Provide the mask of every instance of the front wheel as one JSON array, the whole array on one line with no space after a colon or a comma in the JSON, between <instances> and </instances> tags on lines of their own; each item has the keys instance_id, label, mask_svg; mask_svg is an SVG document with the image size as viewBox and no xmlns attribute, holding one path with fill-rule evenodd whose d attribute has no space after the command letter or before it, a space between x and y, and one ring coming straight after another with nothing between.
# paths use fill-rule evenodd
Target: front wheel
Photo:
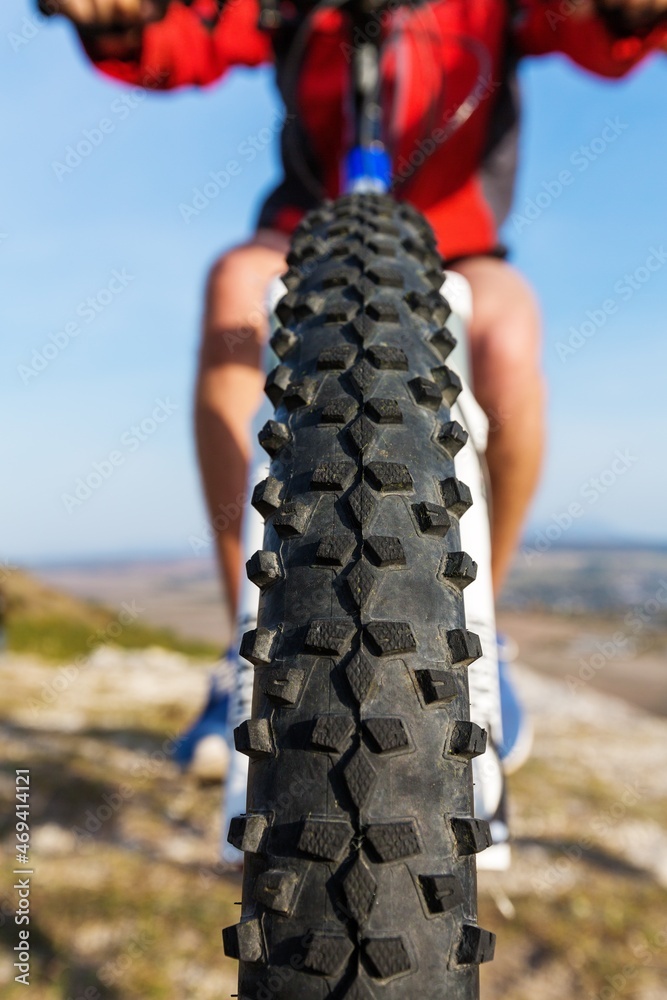
<instances>
[{"instance_id":1,"label":"front wheel","mask_svg":"<svg viewBox=\"0 0 667 1000\"><path fill-rule=\"evenodd\" d=\"M473 818L471 759L483 752L487 734L470 721L467 668L481 654L479 638L465 628L462 589L474 578L475 564L460 548L458 521L470 504L470 490L455 477L454 458L467 434L448 412L461 387L458 378L444 363L455 342L446 327L449 309L439 293L443 270L430 227L412 208L379 195L352 195L312 212L296 231L285 281L288 291L276 310L283 324L271 342L281 362L266 381L277 415L259 434L272 460L269 477L254 490L253 503L266 518L264 548L250 559L247 572L262 590L258 628L245 635L241 653L256 666L252 718L236 730L236 748L250 756L247 813L231 822L230 841L246 853L241 922L223 932L226 952L240 960L239 997L245 1000L406 1000L475 1000L479 994L478 963L493 957L494 935L477 927L475 854L491 842L487 823Z\"/></svg>"}]
</instances>

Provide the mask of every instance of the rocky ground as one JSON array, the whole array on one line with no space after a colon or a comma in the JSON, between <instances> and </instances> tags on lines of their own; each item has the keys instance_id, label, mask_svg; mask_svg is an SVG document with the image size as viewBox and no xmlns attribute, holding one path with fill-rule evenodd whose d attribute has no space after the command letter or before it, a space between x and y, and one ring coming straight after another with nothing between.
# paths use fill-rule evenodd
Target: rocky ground
<instances>
[{"instance_id":1,"label":"rocky ground","mask_svg":"<svg viewBox=\"0 0 667 1000\"><path fill-rule=\"evenodd\" d=\"M168 758L173 739L203 700L207 667L178 653L149 649L136 652L101 646L74 669L25 655L7 654L0 662L0 779L3 886L0 901L0 987L7 1000L27 996L42 1000L216 1000L235 992L234 965L222 955L219 928L236 920L240 878L222 873L218 865L219 789L182 776ZM511 781L514 865L508 874L481 874L480 923L498 934L497 959L483 970L483 1000L663 1000L667 994L667 814L666 721L600 693L585 683L573 690L564 681L518 667L520 684L535 721L536 739L532 761ZM12 949L16 943L13 816L15 768L31 768L31 859L34 866L31 900L32 992L14 982Z\"/></svg>"}]
</instances>

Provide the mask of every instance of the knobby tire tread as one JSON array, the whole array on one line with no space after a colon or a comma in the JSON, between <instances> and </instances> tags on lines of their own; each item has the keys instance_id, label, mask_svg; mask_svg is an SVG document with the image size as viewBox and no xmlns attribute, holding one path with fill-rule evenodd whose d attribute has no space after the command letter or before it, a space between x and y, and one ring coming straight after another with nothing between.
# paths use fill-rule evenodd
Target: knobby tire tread
<instances>
[{"instance_id":1,"label":"knobby tire tread","mask_svg":"<svg viewBox=\"0 0 667 1000\"><path fill-rule=\"evenodd\" d=\"M245 636L241 652L256 666L252 718L236 731L236 746L251 757L247 813L233 820L229 839L245 852L241 920L223 932L226 953L240 960L238 996L244 1000L477 1000L479 963L493 956L494 936L476 926L475 853L489 844L488 825L473 818L471 759L484 750L485 734L469 720L467 667L480 653L478 638L465 629L462 589L474 576L474 563L460 550L458 520L468 506L458 502L465 489L455 478L454 457L467 435L449 413L461 384L444 363L454 341L445 326L450 309L439 293L443 268L430 227L413 209L380 195L348 195L309 214L295 233L284 280L288 291L276 310L282 325L271 341L281 362L267 379L267 392L277 411L259 435L271 459L270 477L256 488L252 501L266 519L264 549L249 560L248 574L261 590L258 628Z\"/></svg>"}]
</instances>

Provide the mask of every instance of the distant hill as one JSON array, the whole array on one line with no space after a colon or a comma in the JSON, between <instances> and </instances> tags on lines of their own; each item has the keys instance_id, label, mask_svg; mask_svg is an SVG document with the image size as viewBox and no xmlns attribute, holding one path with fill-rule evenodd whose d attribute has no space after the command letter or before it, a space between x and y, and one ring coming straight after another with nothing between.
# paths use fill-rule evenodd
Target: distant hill
<instances>
[{"instance_id":1,"label":"distant hill","mask_svg":"<svg viewBox=\"0 0 667 1000\"><path fill-rule=\"evenodd\" d=\"M216 566L212 557L175 558L171 556L151 559L142 556L134 559L102 560L35 567L36 574L47 583L63 591L84 599L102 602L115 608L130 596L145 609L143 620L158 626L175 629L181 635L211 643L220 651L230 642L230 623L222 595Z\"/></svg>"},{"instance_id":2,"label":"distant hill","mask_svg":"<svg viewBox=\"0 0 667 1000\"><path fill-rule=\"evenodd\" d=\"M98 645L113 644L128 648L142 648L157 646L195 656L215 656L218 646L197 639L184 637L173 629L153 626L145 614L145 609L133 599L118 602L117 608L68 594L20 569L12 569L6 573L0 586L3 596L6 638L9 649L16 652L31 652L55 660L62 660L89 653Z\"/></svg>"},{"instance_id":3,"label":"distant hill","mask_svg":"<svg viewBox=\"0 0 667 1000\"><path fill-rule=\"evenodd\" d=\"M602 613L637 610L640 614L648 612L651 619L657 622L667 621L667 546L632 546L628 543L619 543L612 546L599 544L565 546L539 546L523 544L517 555L501 598L501 607L513 609L530 609L570 614Z\"/></svg>"}]
</instances>

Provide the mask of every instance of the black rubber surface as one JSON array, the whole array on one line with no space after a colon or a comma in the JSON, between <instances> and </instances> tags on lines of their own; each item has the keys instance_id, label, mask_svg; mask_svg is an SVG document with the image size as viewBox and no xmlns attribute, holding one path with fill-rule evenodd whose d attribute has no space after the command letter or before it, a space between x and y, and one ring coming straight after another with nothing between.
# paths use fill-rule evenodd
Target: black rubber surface
<instances>
[{"instance_id":1,"label":"black rubber surface","mask_svg":"<svg viewBox=\"0 0 667 1000\"><path fill-rule=\"evenodd\" d=\"M253 502L266 519L265 548L248 562L249 577L262 589L258 628L245 636L242 651L256 666L253 717L236 731L237 747L251 757L247 816L235 818L229 840L246 852L241 922L223 932L226 953L240 959L239 996L244 1000L407 1000L476 1000L479 962L492 958L494 936L476 926L475 853L489 844L488 825L472 818L471 758L484 750L486 734L468 720L467 666L480 654L479 639L464 628L462 589L474 578L475 564L459 547L458 521L471 502L467 487L455 479L453 458L467 437L448 411L461 386L443 362L454 344L445 324L450 310L437 291L443 274L430 228L413 209L378 195L347 196L308 215L295 235L286 282L289 291L277 309L283 326L272 339L281 363L267 380L267 391L277 410L259 437L272 459L271 476L255 490Z\"/></svg>"}]
</instances>

